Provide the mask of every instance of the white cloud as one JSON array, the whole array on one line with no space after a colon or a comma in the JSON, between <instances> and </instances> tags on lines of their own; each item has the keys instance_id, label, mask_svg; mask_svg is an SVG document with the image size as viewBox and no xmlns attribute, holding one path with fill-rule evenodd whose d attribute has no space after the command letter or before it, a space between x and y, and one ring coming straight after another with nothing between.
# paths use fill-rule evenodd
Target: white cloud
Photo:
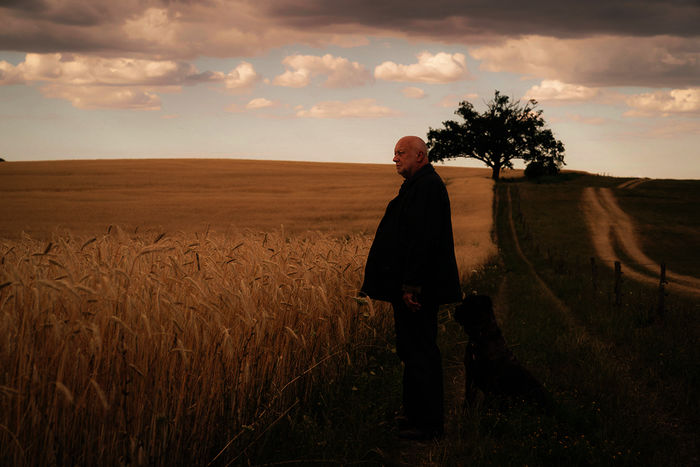
<instances>
[{"instance_id":1,"label":"white cloud","mask_svg":"<svg viewBox=\"0 0 700 467\"><path fill-rule=\"evenodd\" d=\"M124 108L153 110L160 107L160 100L155 93L178 92L183 85L191 85L207 82L223 82L227 89L249 89L260 79L250 63L243 62L228 74L220 72L201 72L190 63L168 60L150 60L118 57L110 58L72 54L54 54L27 54L24 61L15 66L5 61L0 62L0 85L37 82L46 84L46 89L41 89L47 97L67 99L79 108Z\"/></svg>"},{"instance_id":2,"label":"white cloud","mask_svg":"<svg viewBox=\"0 0 700 467\"><path fill-rule=\"evenodd\" d=\"M226 88L232 90L250 89L260 80L260 76L256 72L251 64L247 62L241 62L235 69L231 71L225 76L224 80Z\"/></svg>"},{"instance_id":3,"label":"white cloud","mask_svg":"<svg viewBox=\"0 0 700 467\"><path fill-rule=\"evenodd\" d=\"M654 86L673 87L684 86L691 82L697 83L697 77L700 73L700 39L685 39L666 36L634 37L599 36L586 38L566 39L537 36L528 36L521 38L508 40L500 44L475 48L469 52L473 58L482 61L480 69L495 72L512 72L545 79L596 87L609 86Z\"/></svg>"},{"instance_id":4,"label":"white cloud","mask_svg":"<svg viewBox=\"0 0 700 467\"><path fill-rule=\"evenodd\" d=\"M67 85L147 85L156 86L194 84L199 82L216 81L220 79L219 74L208 72L201 73L191 64L166 60L148 60L128 58L106 58L91 56L55 53L56 54L27 54L24 61L15 66L1 61L0 69L7 78L0 79L0 84L10 84L11 80L52 82Z\"/></svg>"},{"instance_id":5,"label":"white cloud","mask_svg":"<svg viewBox=\"0 0 700 467\"><path fill-rule=\"evenodd\" d=\"M668 116L673 114L682 115L700 115L700 88L690 88L688 89L675 89L668 91L660 91L635 95L627 98L626 103L633 109L624 114L626 116Z\"/></svg>"},{"instance_id":6,"label":"white cloud","mask_svg":"<svg viewBox=\"0 0 700 467\"><path fill-rule=\"evenodd\" d=\"M51 84L40 89L46 97L69 100L73 106L82 109L94 109L103 108L137 110L159 110L161 106L160 98L155 94L147 90L119 87L91 86L68 86Z\"/></svg>"},{"instance_id":7,"label":"white cloud","mask_svg":"<svg viewBox=\"0 0 700 467\"><path fill-rule=\"evenodd\" d=\"M388 61L381 64L375 68L374 74L377 79L389 81L406 82L418 82L436 84L452 82L466 79L470 77L466 63L466 59L464 55L460 53L451 54L443 52L438 53L434 55L428 52L423 52L417 56L419 62L409 65L403 65Z\"/></svg>"},{"instance_id":8,"label":"white cloud","mask_svg":"<svg viewBox=\"0 0 700 467\"><path fill-rule=\"evenodd\" d=\"M587 101L597 96L599 92L598 89L577 85L564 83L557 80L543 80L540 85L536 85L527 91L524 97L526 99L534 99L540 101Z\"/></svg>"},{"instance_id":9,"label":"white cloud","mask_svg":"<svg viewBox=\"0 0 700 467\"><path fill-rule=\"evenodd\" d=\"M249 101L246 105L246 109L252 110L272 107L275 106L275 102L272 101L265 98L256 98Z\"/></svg>"},{"instance_id":10,"label":"white cloud","mask_svg":"<svg viewBox=\"0 0 700 467\"><path fill-rule=\"evenodd\" d=\"M329 101L321 102L315 105L308 110L299 107L296 114L298 117L326 119L349 118L376 118L396 116L399 112L384 106L378 105L375 99L358 99L345 102L337 101Z\"/></svg>"},{"instance_id":11,"label":"white cloud","mask_svg":"<svg viewBox=\"0 0 700 467\"><path fill-rule=\"evenodd\" d=\"M426 95L425 91L423 89L415 87L407 87L401 90L402 93L405 97L413 99L421 99L425 97Z\"/></svg>"},{"instance_id":12,"label":"white cloud","mask_svg":"<svg viewBox=\"0 0 700 467\"><path fill-rule=\"evenodd\" d=\"M17 67L5 61L0 61L0 85L24 84L26 81L23 72Z\"/></svg>"},{"instance_id":13,"label":"white cloud","mask_svg":"<svg viewBox=\"0 0 700 467\"><path fill-rule=\"evenodd\" d=\"M321 75L328 76L323 86L331 88L343 88L363 85L372 81L372 76L363 65L356 62L350 62L348 59L327 54L323 56L297 55L287 56L282 63L289 69L273 80L273 84L280 86L300 88L309 85L313 77Z\"/></svg>"},{"instance_id":14,"label":"white cloud","mask_svg":"<svg viewBox=\"0 0 700 467\"><path fill-rule=\"evenodd\" d=\"M287 70L283 74L278 76L273 80L273 84L279 86L297 88L305 87L310 84L311 75L309 71L304 69L298 70Z\"/></svg>"}]
</instances>

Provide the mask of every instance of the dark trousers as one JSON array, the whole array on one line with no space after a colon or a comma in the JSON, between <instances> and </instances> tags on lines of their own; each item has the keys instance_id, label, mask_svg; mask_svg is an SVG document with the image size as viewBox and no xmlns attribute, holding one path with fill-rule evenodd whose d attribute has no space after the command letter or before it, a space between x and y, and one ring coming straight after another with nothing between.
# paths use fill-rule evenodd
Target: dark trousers
<instances>
[{"instance_id":1,"label":"dark trousers","mask_svg":"<svg viewBox=\"0 0 700 467\"><path fill-rule=\"evenodd\" d=\"M437 321L438 305L423 304L418 312L410 311L403 302L392 303L394 312L397 354L404 364L403 385L403 406L405 414L411 424L425 430L439 432L443 431L444 415L443 377L441 355L437 343Z\"/></svg>"}]
</instances>

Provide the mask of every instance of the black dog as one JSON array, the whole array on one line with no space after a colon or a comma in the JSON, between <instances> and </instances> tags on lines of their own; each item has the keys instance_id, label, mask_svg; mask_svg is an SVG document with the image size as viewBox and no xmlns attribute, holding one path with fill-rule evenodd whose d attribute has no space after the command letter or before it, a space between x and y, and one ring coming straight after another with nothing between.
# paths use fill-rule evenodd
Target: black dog
<instances>
[{"instance_id":1,"label":"black dog","mask_svg":"<svg viewBox=\"0 0 700 467\"><path fill-rule=\"evenodd\" d=\"M454 317L463 327L469 338L465 356L466 387L465 396L468 403L474 402L477 388L485 392L501 395L519 397L533 401L546 408L550 406L550 397L542 385L524 368L520 365L514 355L508 348L496 321L490 297L485 295L469 295L456 307Z\"/></svg>"}]
</instances>

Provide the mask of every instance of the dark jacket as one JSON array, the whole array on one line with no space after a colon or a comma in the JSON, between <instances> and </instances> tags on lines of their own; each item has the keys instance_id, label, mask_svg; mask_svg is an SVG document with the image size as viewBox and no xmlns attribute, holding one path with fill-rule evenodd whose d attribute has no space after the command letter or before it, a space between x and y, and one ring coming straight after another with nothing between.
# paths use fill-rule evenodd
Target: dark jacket
<instances>
[{"instance_id":1,"label":"dark jacket","mask_svg":"<svg viewBox=\"0 0 700 467\"><path fill-rule=\"evenodd\" d=\"M393 302L401 299L403 291L417 292L420 301L442 304L460 301L462 296L454 248L449 197L444 182L429 163L402 184L398 194L388 205L378 228L367 259L364 281L360 292L374 299Z\"/></svg>"}]
</instances>

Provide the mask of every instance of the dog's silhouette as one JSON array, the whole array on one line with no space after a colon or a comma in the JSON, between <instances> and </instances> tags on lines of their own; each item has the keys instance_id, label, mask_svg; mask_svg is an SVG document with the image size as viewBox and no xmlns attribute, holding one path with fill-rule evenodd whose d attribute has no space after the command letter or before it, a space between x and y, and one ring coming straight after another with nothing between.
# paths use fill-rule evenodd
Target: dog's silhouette
<instances>
[{"instance_id":1,"label":"dog's silhouette","mask_svg":"<svg viewBox=\"0 0 700 467\"><path fill-rule=\"evenodd\" d=\"M456 307L454 317L463 327L469 338L464 359L466 378L465 398L468 404L474 402L478 388L486 393L517 397L533 401L546 408L551 405L551 398L542 385L531 373L521 366L507 345L495 318L491 298L486 295L469 295Z\"/></svg>"}]
</instances>

